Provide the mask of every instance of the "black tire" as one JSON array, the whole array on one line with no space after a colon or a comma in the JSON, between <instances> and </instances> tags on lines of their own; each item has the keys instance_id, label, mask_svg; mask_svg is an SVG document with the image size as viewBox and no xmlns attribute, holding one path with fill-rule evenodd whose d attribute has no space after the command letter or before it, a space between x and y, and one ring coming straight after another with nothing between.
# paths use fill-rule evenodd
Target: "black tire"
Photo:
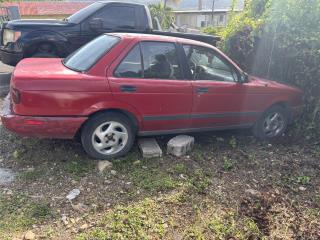
<instances>
[{"instance_id":1,"label":"black tire","mask_svg":"<svg viewBox=\"0 0 320 240\"><path fill-rule=\"evenodd\" d=\"M35 52L32 56L34 58L56 58L58 57L55 50L55 47L48 43L42 43L42 44L38 46L37 50Z\"/></svg>"},{"instance_id":2,"label":"black tire","mask_svg":"<svg viewBox=\"0 0 320 240\"><path fill-rule=\"evenodd\" d=\"M91 157L95 159L111 159L121 157L127 154L131 149L133 145L135 138L135 132L132 124L128 118L124 115L120 113L106 112L107 113L102 113L94 116L87 121L82 129L81 134L81 139L82 145L87 154ZM127 137L126 144L122 147L120 151L114 153L108 154L104 154L95 149L93 143L94 133L98 127L108 122L116 122L121 124L125 128L127 133ZM109 142L109 139L104 140Z\"/></svg>"},{"instance_id":3,"label":"black tire","mask_svg":"<svg viewBox=\"0 0 320 240\"><path fill-rule=\"evenodd\" d=\"M276 105L271 107L262 114L259 118L255 124L253 128L253 134L258 138L262 140L270 139L278 137L282 135L286 130L288 125L289 115L287 110L283 107L279 105ZM269 118L273 116L275 116L275 113L279 115L278 119L282 119L283 123L278 125L282 125L282 127L274 130L272 134L271 132L272 130L268 131L267 125L268 119ZM280 120L277 122L281 122Z\"/></svg>"}]
</instances>

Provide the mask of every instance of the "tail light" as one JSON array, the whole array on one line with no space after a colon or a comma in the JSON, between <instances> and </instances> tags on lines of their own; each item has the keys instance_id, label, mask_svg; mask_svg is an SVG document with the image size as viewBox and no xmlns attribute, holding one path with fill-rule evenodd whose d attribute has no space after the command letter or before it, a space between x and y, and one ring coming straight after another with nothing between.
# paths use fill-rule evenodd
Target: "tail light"
<instances>
[{"instance_id":1,"label":"tail light","mask_svg":"<svg viewBox=\"0 0 320 240\"><path fill-rule=\"evenodd\" d=\"M15 104L19 104L21 101L21 94L19 90L14 88L12 88L11 91L11 95L12 99Z\"/></svg>"}]
</instances>

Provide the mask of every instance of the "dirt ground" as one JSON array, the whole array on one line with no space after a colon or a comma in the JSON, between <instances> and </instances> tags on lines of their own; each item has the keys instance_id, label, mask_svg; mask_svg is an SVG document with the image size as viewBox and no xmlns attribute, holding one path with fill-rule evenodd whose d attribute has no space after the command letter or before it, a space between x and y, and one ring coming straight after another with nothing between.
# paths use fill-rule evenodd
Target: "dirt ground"
<instances>
[{"instance_id":1,"label":"dirt ground","mask_svg":"<svg viewBox=\"0 0 320 240\"><path fill-rule=\"evenodd\" d=\"M163 158L143 159L136 146L126 158L113 161L113 165L100 174L97 168L97 162L87 158L78 142L63 140L46 140L22 138L8 132L0 124L0 168L12 169L17 175L15 181L0 187L0 239L22 239L28 230L33 232L36 239L320 239L320 144L316 140L293 137L288 135L271 142L260 142L251 136L249 131L239 131L217 132L194 135L197 143L190 155L178 158L164 154ZM72 189L80 189L80 194L71 203L65 198ZM163 150L171 136L157 138Z\"/></svg>"}]
</instances>

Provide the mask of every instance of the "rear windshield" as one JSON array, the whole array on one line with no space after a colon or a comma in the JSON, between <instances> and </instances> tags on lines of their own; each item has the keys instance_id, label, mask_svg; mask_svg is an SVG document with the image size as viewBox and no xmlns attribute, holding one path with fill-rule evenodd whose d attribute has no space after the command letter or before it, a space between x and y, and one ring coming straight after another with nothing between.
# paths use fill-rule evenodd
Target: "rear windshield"
<instances>
[{"instance_id":1,"label":"rear windshield","mask_svg":"<svg viewBox=\"0 0 320 240\"><path fill-rule=\"evenodd\" d=\"M79 24L77 23L79 23L104 6L105 4L98 2L96 2L86 7L75 13L67 18L66 17L66 21L73 23Z\"/></svg>"},{"instance_id":2,"label":"rear windshield","mask_svg":"<svg viewBox=\"0 0 320 240\"><path fill-rule=\"evenodd\" d=\"M63 64L67 67L73 70L82 72L88 70L120 40L118 37L107 35L102 35L91 41L64 59Z\"/></svg>"}]
</instances>

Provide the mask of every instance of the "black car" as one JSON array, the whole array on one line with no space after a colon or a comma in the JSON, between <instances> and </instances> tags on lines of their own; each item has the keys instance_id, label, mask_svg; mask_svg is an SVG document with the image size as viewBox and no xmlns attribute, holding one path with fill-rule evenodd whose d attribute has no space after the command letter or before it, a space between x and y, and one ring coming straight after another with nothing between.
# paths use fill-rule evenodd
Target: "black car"
<instances>
[{"instance_id":1,"label":"black car","mask_svg":"<svg viewBox=\"0 0 320 240\"><path fill-rule=\"evenodd\" d=\"M79 11L67 18L62 20L14 20L3 24L1 32L1 37L0 56L3 63L15 66L22 58L31 57L59 57L64 58L72 52L99 35L108 32L122 32L149 33L182 37L203 41L214 45L218 41L216 37L205 35L189 34L170 32L164 32L157 29L153 29L153 22L148 7L144 5L140 4L120 2L96 2Z\"/></svg>"}]
</instances>

